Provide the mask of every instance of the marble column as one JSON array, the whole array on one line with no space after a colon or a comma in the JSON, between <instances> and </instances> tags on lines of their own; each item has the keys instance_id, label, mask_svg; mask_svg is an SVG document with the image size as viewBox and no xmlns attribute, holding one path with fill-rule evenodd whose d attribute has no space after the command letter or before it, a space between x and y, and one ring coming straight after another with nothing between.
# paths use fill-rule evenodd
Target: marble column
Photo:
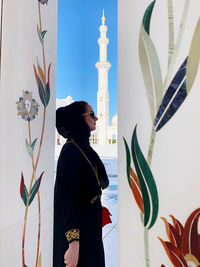
<instances>
[{"instance_id":1,"label":"marble column","mask_svg":"<svg viewBox=\"0 0 200 267\"><path fill-rule=\"evenodd\" d=\"M199 197L200 177L200 122L200 74L199 70L200 46L200 1L146 1L118 0L118 61L119 117L119 234L119 267L179 266L177 260L181 266L198 266L199 262L198 239L198 220L200 212L200 201Z\"/></svg>"},{"instance_id":2,"label":"marble column","mask_svg":"<svg viewBox=\"0 0 200 267\"><path fill-rule=\"evenodd\" d=\"M56 90L56 61L57 31L57 1L40 0L21 0L17 1L3 0L1 52L1 76L0 99L0 203L1 218L0 223L0 266L30 266L47 267L52 266L53 191L54 175L55 108Z\"/></svg>"}]
</instances>

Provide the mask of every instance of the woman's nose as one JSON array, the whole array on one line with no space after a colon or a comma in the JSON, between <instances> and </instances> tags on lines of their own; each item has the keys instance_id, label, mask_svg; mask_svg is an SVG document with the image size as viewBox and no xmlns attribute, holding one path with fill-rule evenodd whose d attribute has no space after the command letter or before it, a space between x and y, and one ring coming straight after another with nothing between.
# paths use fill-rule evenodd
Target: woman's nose
<instances>
[{"instance_id":1,"label":"woman's nose","mask_svg":"<svg viewBox=\"0 0 200 267\"><path fill-rule=\"evenodd\" d=\"M97 115L96 117L95 115L95 121L99 120L98 119Z\"/></svg>"}]
</instances>

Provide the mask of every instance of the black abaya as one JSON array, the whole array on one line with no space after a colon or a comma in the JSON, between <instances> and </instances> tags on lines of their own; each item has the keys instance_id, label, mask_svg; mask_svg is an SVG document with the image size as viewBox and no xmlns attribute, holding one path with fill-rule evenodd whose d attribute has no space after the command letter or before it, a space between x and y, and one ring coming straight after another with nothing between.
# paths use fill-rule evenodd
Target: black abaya
<instances>
[{"instance_id":1,"label":"black abaya","mask_svg":"<svg viewBox=\"0 0 200 267\"><path fill-rule=\"evenodd\" d=\"M101 188L99 182L101 179L101 175L106 175L105 170L98 156L90 146L88 140L75 140L81 150L72 142L67 142L63 147L58 160L57 169L57 173L54 194L54 242L53 263L53 267L65 267L64 260L64 255L70 242L74 240L79 240L80 244L79 259L77 267L105 267L104 252L102 238L102 209L100 197L101 193ZM82 150L95 169L97 168L99 178L95 175L94 170L81 151Z\"/></svg>"}]
</instances>

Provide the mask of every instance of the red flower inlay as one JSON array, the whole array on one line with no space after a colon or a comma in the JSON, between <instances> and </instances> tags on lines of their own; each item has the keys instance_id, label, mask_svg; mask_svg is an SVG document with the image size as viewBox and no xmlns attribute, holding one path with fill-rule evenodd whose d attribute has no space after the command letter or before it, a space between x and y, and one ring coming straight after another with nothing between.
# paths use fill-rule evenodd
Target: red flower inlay
<instances>
[{"instance_id":1,"label":"red flower inlay","mask_svg":"<svg viewBox=\"0 0 200 267\"><path fill-rule=\"evenodd\" d=\"M198 233L198 222L200 215L200 207L194 211L190 215L187 220L184 227L182 225L176 218L171 215L172 221L173 221L173 225L167 222L166 218L162 218L165 224L167 235L170 242L164 241L160 238L159 238L170 260L175 267L185 267L192 266L196 267L200 266L200 236Z\"/></svg>"}]
</instances>

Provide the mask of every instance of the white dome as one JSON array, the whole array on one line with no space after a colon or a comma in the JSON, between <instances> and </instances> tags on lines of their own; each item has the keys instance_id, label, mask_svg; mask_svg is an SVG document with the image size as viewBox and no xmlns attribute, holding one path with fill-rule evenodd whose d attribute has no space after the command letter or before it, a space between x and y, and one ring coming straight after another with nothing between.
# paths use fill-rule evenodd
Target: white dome
<instances>
[{"instance_id":1,"label":"white dome","mask_svg":"<svg viewBox=\"0 0 200 267\"><path fill-rule=\"evenodd\" d=\"M70 104L74 102L74 101L70 95L65 99L56 99L56 108L62 107Z\"/></svg>"},{"instance_id":2,"label":"white dome","mask_svg":"<svg viewBox=\"0 0 200 267\"><path fill-rule=\"evenodd\" d=\"M67 95L66 101L66 105L68 105L74 102L74 101L70 95L68 97Z\"/></svg>"},{"instance_id":3,"label":"white dome","mask_svg":"<svg viewBox=\"0 0 200 267\"><path fill-rule=\"evenodd\" d=\"M118 125L118 114L117 114L113 116L112 121L112 125L114 126Z\"/></svg>"}]
</instances>

